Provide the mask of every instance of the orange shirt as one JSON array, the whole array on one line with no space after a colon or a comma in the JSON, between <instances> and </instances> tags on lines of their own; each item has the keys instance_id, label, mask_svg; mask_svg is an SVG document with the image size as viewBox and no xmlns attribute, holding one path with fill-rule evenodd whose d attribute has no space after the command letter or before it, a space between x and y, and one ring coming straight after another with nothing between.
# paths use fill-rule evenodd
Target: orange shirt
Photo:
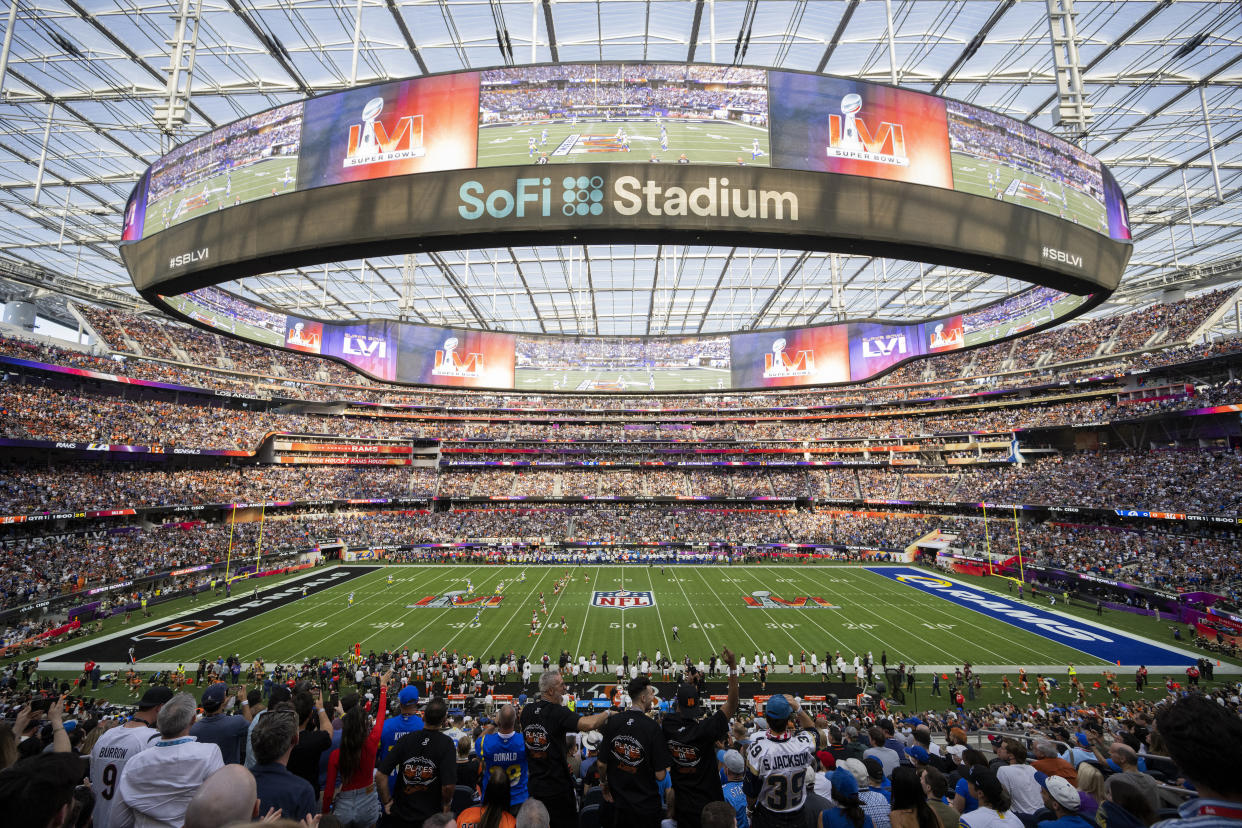
<instances>
[{"instance_id":1,"label":"orange shirt","mask_svg":"<svg viewBox=\"0 0 1242 828\"><path fill-rule=\"evenodd\" d=\"M479 806L474 806L465 810L457 817L456 822L458 828L477 828L483 822L483 809ZM498 828L515 828L516 824L515 817L507 812L502 812Z\"/></svg>"}]
</instances>

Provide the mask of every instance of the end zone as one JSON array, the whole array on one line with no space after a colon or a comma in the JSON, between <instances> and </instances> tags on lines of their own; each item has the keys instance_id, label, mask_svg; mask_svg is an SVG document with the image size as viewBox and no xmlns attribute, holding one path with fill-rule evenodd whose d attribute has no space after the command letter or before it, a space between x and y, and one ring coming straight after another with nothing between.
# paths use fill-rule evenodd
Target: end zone
<instances>
[{"instance_id":1,"label":"end zone","mask_svg":"<svg viewBox=\"0 0 1242 828\"><path fill-rule=\"evenodd\" d=\"M1113 665L1136 668L1143 664L1150 670L1183 670L1194 663L1200 655L1049 609L1040 608L975 587L942 575L907 567L863 567L868 571L938 597L992 619L1041 636Z\"/></svg>"}]
</instances>

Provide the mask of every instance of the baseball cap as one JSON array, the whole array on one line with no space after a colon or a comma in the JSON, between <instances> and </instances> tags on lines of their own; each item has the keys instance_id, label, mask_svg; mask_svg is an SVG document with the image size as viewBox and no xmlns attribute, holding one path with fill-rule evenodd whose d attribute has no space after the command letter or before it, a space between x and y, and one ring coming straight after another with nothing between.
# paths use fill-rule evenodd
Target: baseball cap
<instances>
[{"instance_id":1,"label":"baseball cap","mask_svg":"<svg viewBox=\"0 0 1242 828\"><path fill-rule=\"evenodd\" d=\"M778 694L771 697L767 702L765 706L765 717L781 720L788 720L793 714L793 710L787 698L783 694Z\"/></svg>"},{"instance_id":2,"label":"baseball cap","mask_svg":"<svg viewBox=\"0 0 1242 828\"><path fill-rule=\"evenodd\" d=\"M409 706L414 704L419 700L420 696L418 689L412 685L407 685L399 692L399 701L402 706Z\"/></svg>"},{"instance_id":3,"label":"baseball cap","mask_svg":"<svg viewBox=\"0 0 1242 828\"><path fill-rule=\"evenodd\" d=\"M816 757L826 771L830 771L836 768L836 758L830 751L824 750L816 753Z\"/></svg>"},{"instance_id":4,"label":"baseball cap","mask_svg":"<svg viewBox=\"0 0 1242 828\"><path fill-rule=\"evenodd\" d=\"M832 787L833 794L838 794L844 797L856 797L859 793L859 788L858 783L854 776L848 769L842 768L836 768L829 777Z\"/></svg>"},{"instance_id":5,"label":"baseball cap","mask_svg":"<svg viewBox=\"0 0 1242 828\"><path fill-rule=\"evenodd\" d=\"M976 787L979 791L985 795L989 802L999 802L1003 795L1003 788L993 771L983 765L971 765L965 775L968 781Z\"/></svg>"},{"instance_id":6,"label":"baseball cap","mask_svg":"<svg viewBox=\"0 0 1242 828\"><path fill-rule=\"evenodd\" d=\"M1035 778L1043 789L1047 791L1052 798L1066 810L1075 811L1079 809L1081 802L1076 788L1061 776L1049 776L1037 771Z\"/></svg>"},{"instance_id":7,"label":"baseball cap","mask_svg":"<svg viewBox=\"0 0 1242 828\"><path fill-rule=\"evenodd\" d=\"M884 779L884 767L882 763L874 757L864 757L863 762L871 779Z\"/></svg>"},{"instance_id":8,"label":"baseball cap","mask_svg":"<svg viewBox=\"0 0 1242 828\"><path fill-rule=\"evenodd\" d=\"M141 698L138 704L138 709L149 709L166 703L173 698L174 694L169 688L157 685L149 688Z\"/></svg>"},{"instance_id":9,"label":"baseball cap","mask_svg":"<svg viewBox=\"0 0 1242 828\"><path fill-rule=\"evenodd\" d=\"M585 748L589 751L597 750L601 744L603 739L602 733L598 731L592 731L585 734L582 741Z\"/></svg>"},{"instance_id":10,"label":"baseball cap","mask_svg":"<svg viewBox=\"0 0 1242 828\"><path fill-rule=\"evenodd\" d=\"M906 752L911 759L922 764L927 764L930 758L928 751L919 745L915 745L906 749Z\"/></svg>"},{"instance_id":11,"label":"baseball cap","mask_svg":"<svg viewBox=\"0 0 1242 828\"><path fill-rule=\"evenodd\" d=\"M679 685L676 695L676 699L678 710L685 713L697 714L702 708L699 702L699 695L697 686L692 683L686 682Z\"/></svg>"},{"instance_id":12,"label":"baseball cap","mask_svg":"<svg viewBox=\"0 0 1242 828\"><path fill-rule=\"evenodd\" d=\"M225 684L217 682L209 686L203 693L201 700L202 707L206 710L214 710L220 707L225 701L227 694L227 689Z\"/></svg>"},{"instance_id":13,"label":"baseball cap","mask_svg":"<svg viewBox=\"0 0 1242 828\"><path fill-rule=\"evenodd\" d=\"M725 767L728 771L736 774L744 772L744 762L743 758L739 752L735 750L729 750L724 753L722 761Z\"/></svg>"}]
</instances>

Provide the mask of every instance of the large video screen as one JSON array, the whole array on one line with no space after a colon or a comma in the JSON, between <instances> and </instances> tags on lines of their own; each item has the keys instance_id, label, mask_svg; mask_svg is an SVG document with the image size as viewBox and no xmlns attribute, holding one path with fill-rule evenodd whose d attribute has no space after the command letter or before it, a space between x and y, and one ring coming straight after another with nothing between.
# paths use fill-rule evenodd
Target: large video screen
<instances>
[{"instance_id":1,"label":"large video screen","mask_svg":"<svg viewBox=\"0 0 1242 828\"><path fill-rule=\"evenodd\" d=\"M600 337L596 338L562 338L518 336L515 344L516 386L518 390L648 392L706 391L731 389L729 337L653 338Z\"/></svg>"},{"instance_id":2,"label":"large video screen","mask_svg":"<svg viewBox=\"0 0 1242 828\"><path fill-rule=\"evenodd\" d=\"M953 188L944 99L896 88L835 77L785 72L770 72L773 166L887 179L946 188Z\"/></svg>"},{"instance_id":3,"label":"large video screen","mask_svg":"<svg viewBox=\"0 0 1242 828\"><path fill-rule=\"evenodd\" d=\"M1091 299L1037 286L988 306L962 314L916 323L866 321L700 337L570 337L534 336L431 326L387 320L328 321L285 314L259 306L212 286L174 297L160 297L179 313L212 328L261 343L303 353L336 358L377 379L419 385L544 392L670 393L794 387L866 381L912 359L992 342L1053 322Z\"/></svg>"},{"instance_id":4,"label":"large video screen","mask_svg":"<svg viewBox=\"0 0 1242 828\"><path fill-rule=\"evenodd\" d=\"M374 86L357 88L309 100L306 104L303 155L298 177L299 190L347 182L434 171L470 168L475 165L475 144L478 132L478 73L464 73L411 79Z\"/></svg>"},{"instance_id":5,"label":"large video screen","mask_svg":"<svg viewBox=\"0 0 1242 828\"><path fill-rule=\"evenodd\" d=\"M148 187L144 236L214 211L293 190L297 180L298 158L302 138L303 102L298 102L253 115L210 132L179 146L151 167Z\"/></svg>"},{"instance_id":6,"label":"large video screen","mask_svg":"<svg viewBox=\"0 0 1242 828\"><path fill-rule=\"evenodd\" d=\"M1097 159L1074 145L1019 121L959 101L945 101L955 189L1044 211L1105 234L1109 233L1102 165Z\"/></svg>"},{"instance_id":7,"label":"large video screen","mask_svg":"<svg viewBox=\"0 0 1242 828\"><path fill-rule=\"evenodd\" d=\"M769 166L767 71L753 68L648 64L562 64L488 70L481 73L478 167L592 161L742 165Z\"/></svg>"},{"instance_id":8,"label":"large video screen","mask_svg":"<svg viewBox=\"0 0 1242 828\"><path fill-rule=\"evenodd\" d=\"M134 242L205 214L268 197L342 183L445 170L592 162L651 163L769 167L886 179L950 189L1051 214L1121 241L1131 238L1122 189L1098 160L1074 145L1017 120L972 105L884 85L814 74L717 65L585 63L524 66L428 76L350 89L263 111L193 139L157 161L135 188L125 212L122 242Z\"/></svg>"}]
</instances>

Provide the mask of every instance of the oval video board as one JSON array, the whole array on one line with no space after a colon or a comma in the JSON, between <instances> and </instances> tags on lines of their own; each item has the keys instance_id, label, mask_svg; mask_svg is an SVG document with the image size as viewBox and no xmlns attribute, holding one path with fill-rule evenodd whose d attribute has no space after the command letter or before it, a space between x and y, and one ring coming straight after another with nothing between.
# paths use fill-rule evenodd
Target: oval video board
<instances>
[{"instance_id":1,"label":"oval video board","mask_svg":"<svg viewBox=\"0 0 1242 828\"><path fill-rule=\"evenodd\" d=\"M536 65L421 77L347 90L261 112L184 143L152 165L135 189L125 215L122 254L137 289L151 302L201 322L201 288L269 271L342 260L432 250L568 243L721 244L831 251L915 260L1012 276L1040 287L997 304L987 341L1019 333L1034 295L1039 328L1082 312L1115 290L1131 251L1124 197L1100 161L1055 136L972 105L878 84L814 74L712 65L604 63ZM318 352L356 365L377 355L354 353L384 343L393 365L368 373L396 382L523 388L520 374L549 348L535 347L464 351L471 338L505 336L474 331L407 333L417 327L377 320L343 326L303 318L302 336L315 323L324 326ZM970 348L972 335L949 318L918 323L852 323L835 357L800 366L791 331L761 346L778 367L755 375L734 368L733 344L749 353L760 346L731 341L727 372L717 346L686 358L717 365L731 388L858 381L947 346ZM399 369L406 346L428 355L473 353L510 362L509 369ZM254 340L279 347L306 348L283 331ZM825 349L839 325L805 329ZM567 374L554 390L609 390L583 387ZM245 324L232 334L249 338Z\"/></svg>"}]
</instances>

